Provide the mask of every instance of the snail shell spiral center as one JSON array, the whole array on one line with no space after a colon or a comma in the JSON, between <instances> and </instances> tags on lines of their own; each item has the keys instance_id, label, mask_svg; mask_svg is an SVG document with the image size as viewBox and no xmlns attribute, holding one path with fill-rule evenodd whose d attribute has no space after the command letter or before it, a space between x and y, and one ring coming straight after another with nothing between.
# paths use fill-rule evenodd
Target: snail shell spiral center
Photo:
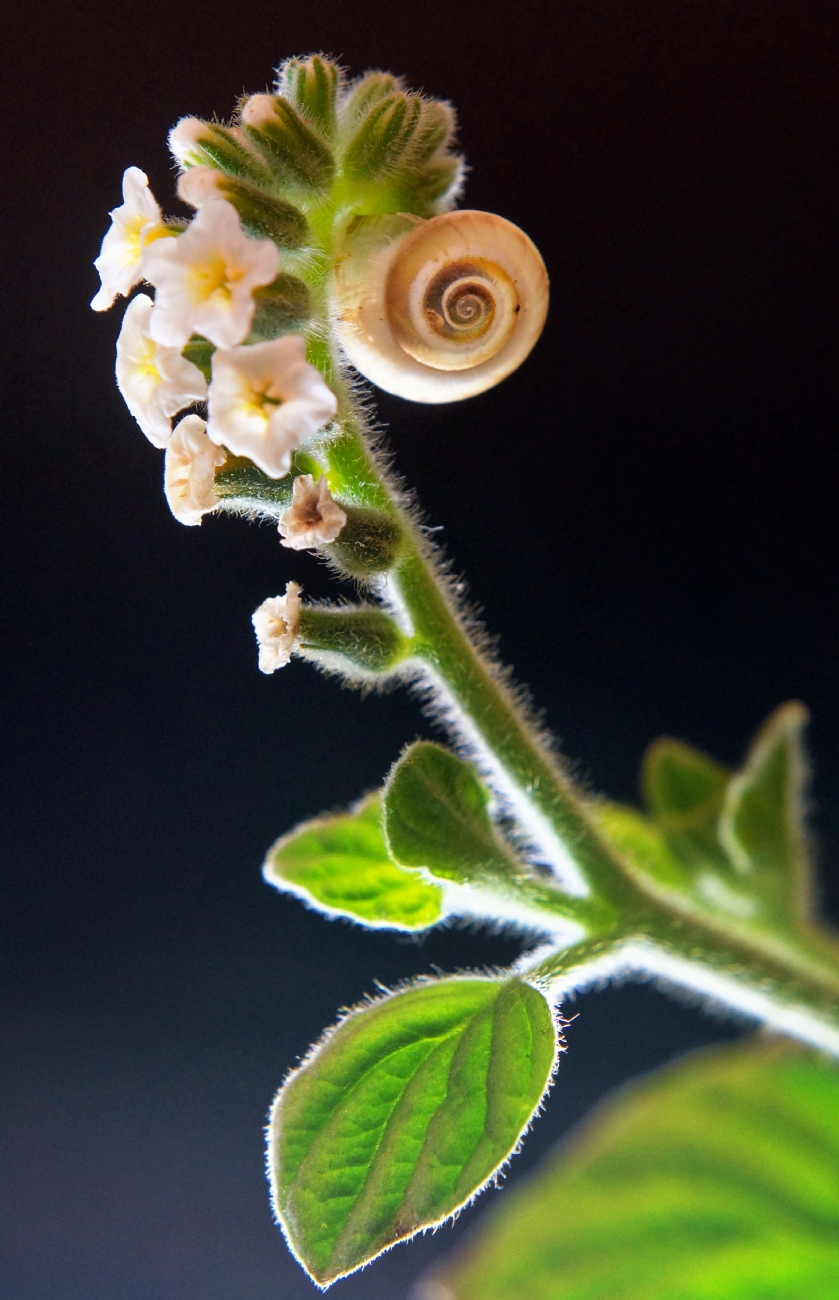
<instances>
[{"instance_id":1,"label":"snail shell spiral center","mask_svg":"<svg viewBox=\"0 0 839 1300\"><path fill-rule=\"evenodd\" d=\"M505 345L516 325L520 305L516 285L504 268L491 258L471 255L445 231L438 247L421 242L408 246L404 255L396 259L388 278L386 301L389 320L399 346L415 359L437 370L463 370L472 368L495 355Z\"/></svg>"}]
</instances>

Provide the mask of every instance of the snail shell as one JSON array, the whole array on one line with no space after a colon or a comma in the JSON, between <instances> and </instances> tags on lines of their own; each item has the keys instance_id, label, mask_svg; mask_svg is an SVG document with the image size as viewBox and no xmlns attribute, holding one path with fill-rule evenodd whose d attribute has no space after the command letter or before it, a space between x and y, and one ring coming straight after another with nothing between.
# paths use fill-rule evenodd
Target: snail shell
<instances>
[{"instance_id":1,"label":"snail shell","mask_svg":"<svg viewBox=\"0 0 839 1300\"><path fill-rule=\"evenodd\" d=\"M338 333L349 360L365 377L386 391L418 402L437 403L459 400L491 388L515 369L530 352L542 331L548 307L548 277L542 258L532 241L514 224L496 215L461 209L423 221L406 215L357 219L349 233L345 252L336 259L334 284Z\"/></svg>"}]
</instances>

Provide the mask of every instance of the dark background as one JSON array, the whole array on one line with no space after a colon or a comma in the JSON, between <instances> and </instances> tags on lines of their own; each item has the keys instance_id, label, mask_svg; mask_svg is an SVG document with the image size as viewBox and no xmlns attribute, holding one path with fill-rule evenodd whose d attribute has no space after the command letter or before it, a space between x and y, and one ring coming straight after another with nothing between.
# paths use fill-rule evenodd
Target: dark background
<instances>
[{"instance_id":1,"label":"dark background","mask_svg":"<svg viewBox=\"0 0 839 1300\"><path fill-rule=\"evenodd\" d=\"M470 171L465 201L520 222L543 251L554 285L549 328L529 361L497 390L449 409L379 401L398 460L511 660L593 787L633 800L642 747L662 731L685 737L732 764L771 707L797 695L813 708L814 808L827 906L839 912L839 701L834 687L837 619L837 10L829 0L557 0L553 3L225 3L148 0L61 5L29 0L6 13L2 263L3 688L2 1019L0 1290L12 1300L311 1300L315 1293L271 1224L262 1170L262 1120L284 1072L345 1003L417 971L512 959L516 940L448 930L414 942L327 923L264 886L258 871L265 848L294 822L376 786L403 744L428 726L404 695L362 701L298 662L271 679L258 674L249 614L292 575L314 596L329 590L316 561L280 550L275 531L219 517L187 530L172 521L160 490L161 456L141 436L114 389L112 353L120 316L90 313L95 257L127 164L142 166L169 210L174 186L165 133L182 114L227 115L240 92L263 90L280 58L320 48L341 55L354 73L378 64L457 104ZM510 1173L513 1181L608 1087L691 1046L737 1030L637 985L581 998L551 1103ZM398 1249L339 1289L345 1300L403 1300L420 1269L467 1230L472 1211L457 1226Z\"/></svg>"}]
</instances>

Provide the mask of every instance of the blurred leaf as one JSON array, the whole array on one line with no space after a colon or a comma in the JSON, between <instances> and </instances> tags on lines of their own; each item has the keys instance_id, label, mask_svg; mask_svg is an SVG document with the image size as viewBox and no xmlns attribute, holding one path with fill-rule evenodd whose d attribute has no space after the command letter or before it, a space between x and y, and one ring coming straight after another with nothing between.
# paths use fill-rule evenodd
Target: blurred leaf
<instances>
[{"instance_id":1,"label":"blurred leaf","mask_svg":"<svg viewBox=\"0 0 839 1300\"><path fill-rule=\"evenodd\" d=\"M294 1253L319 1284L326 1285L362 1265L392 1244L446 1218L477 1192L511 1153L537 1107L550 1078L557 1048L553 1014L543 995L526 983L478 978L454 978L413 987L356 1010L333 1031L283 1087L273 1107L269 1138L269 1160L275 1209Z\"/></svg>"},{"instance_id":2,"label":"blurred leaf","mask_svg":"<svg viewBox=\"0 0 839 1300\"><path fill-rule=\"evenodd\" d=\"M516 871L515 864L496 834L488 813L489 792L477 777L474 767L441 746L428 742L418 742L407 750L390 776L384 797L384 828L390 851L395 860L406 867L425 867L436 876L462 882L490 877L507 878Z\"/></svg>"},{"instance_id":3,"label":"blurred leaf","mask_svg":"<svg viewBox=\"0 0 839 1300\"><path fill-rule=\"evenodd\" d=\"M664 835L674 854L688 865L703 867L710 865L730 871L731 865L719 839L719 821L726 789L731 773L697 750L680 741L665 736L650 745L645 754L642 771L642 787L647 808Z\"/></svg>"},{"instance_id":4,"label":"blurred leaf","mask_svg":"<svg viewBox=\"0 0 839 1300\"><path fill-rule=\"evenodd\" d=\"M638 868L662 885L685 889L691 888L692 878L684 864L675 856L658 825L632 807L599 799L593 806L593 812L599 828L605 837Z\"/></svg>"},{"instance_id":5,"label":"blurred leaf","mask_svg":"<svg viewBox=\"0 0 839 1300\"><path fill-rule=\"evenodd\" d=\"M424 880L417 872L401 869L390 859L381 826L381 803L378 793L368 797L346 814L320 818L303 824L282 838L271 848L262 871L266 880L277 888L300 896L319 910L352 918L369 926L419 930L435 924L442 917L442 895L440 887Z\"/></svg>"},{"instance_id":6,"label":"blurred leaf","mask_svg":"<svg viewBox=\"0 0 839 1300\"><path fill-rule=\"evenodd\" d=\"M427 1300L832 1300L839 1291L839 1071L810 1052L778 1043L725 1048L698 1054L621 1093L601 1107L587 1126L522 1191L512 1194L492 1216L472 1246L418 1293Z\"/></svg>"},{"instance_id":7,"label":"blurred leaf","mask_svg":"<svg viewBox=\"0 0 839 1300\"><path fill-rule=\"evenodd\" d=\"M762 878L760 883L772 889L774 880L780 905L793 899L802 876L808 872L805 831L803 821L803 798L808 772L801 736L808 717L802 704L790 702L776 710L759 734L750 752L744 769L733 778L727 793L721 827L722 838L737 868L744 873L754 871Z\"/></svg>"}]
</instances>

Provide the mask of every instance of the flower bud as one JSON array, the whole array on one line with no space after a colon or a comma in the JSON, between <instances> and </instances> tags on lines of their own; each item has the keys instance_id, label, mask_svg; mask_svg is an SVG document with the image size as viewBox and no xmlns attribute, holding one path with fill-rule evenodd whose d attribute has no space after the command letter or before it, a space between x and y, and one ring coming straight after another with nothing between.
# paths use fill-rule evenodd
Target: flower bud
<instances>
[{"instance_id":1,"label":"flower bud","mask_svg":"<svg viewBox=\"0 0 839 1300\"><path fill-rule=\"evenodd\" d=\"M328 554L340 569L352 576L360 579L369 578L392 569L397 559L403 536L400 524L396 519L380 511L359 508L345 507L346 523L337 539L328 548Z\"/></svg>"},{"instance_id":2,"label":"flower bud","mask_svg":"<svg viewBox=\"0 0 839 1300\"><path fill-rule=\"evenodd\" d=\"M196 118L182 118L170 132L169 137L170 150L180 165L187 168L200 164L208 164L227 174L245 177L264 178L265 169L251 148L245 135L238 127L223 127L216 123L208 123Z\"/></svg>"},{"instance_id":3,"label":"flower bud","mask_svg":"<svg viewBox=\"0 0 839 1300\"><path fill-rule=\"evenodd\" d=\"M257 187L242 179L225 175L216 168L201 164L191 167L178 178L178 196L195 208L214 198L225 198L237 209L244 231L251 237L272 239L280 248L297 248L306 242L309 234L308 222L302 212L292 205L269 195Z\"/></svg>"},{"instance_id":4,"label":"flower bud","mask_svg":"<svg viewBox=\"0 0 839 1300\"><path fill-rule=\"evenodd\" d=\"M317 132L303 120L291 104L283 97L262 94L251 96L245 103L241 111L242 119L248 137L272 166L279 171L284 180L316 190L325 190L330 184L334 174L334 162L331 152Z\"/></svg>"},{"instance_id":5,"label":"flower bud","mask_svg":"<svg viewBox=\"0 0 839 1300\"><path fill-rule=\"evenodd\" d=\"M392 618L374 606L353 606L341 607L321 605L301 607L296 650L304 657L314 661L327 670L338 673L351 681L367 681L388 675L405 663L412 653L412 642L401 631Z\"/></svg>"}]
</instances>

